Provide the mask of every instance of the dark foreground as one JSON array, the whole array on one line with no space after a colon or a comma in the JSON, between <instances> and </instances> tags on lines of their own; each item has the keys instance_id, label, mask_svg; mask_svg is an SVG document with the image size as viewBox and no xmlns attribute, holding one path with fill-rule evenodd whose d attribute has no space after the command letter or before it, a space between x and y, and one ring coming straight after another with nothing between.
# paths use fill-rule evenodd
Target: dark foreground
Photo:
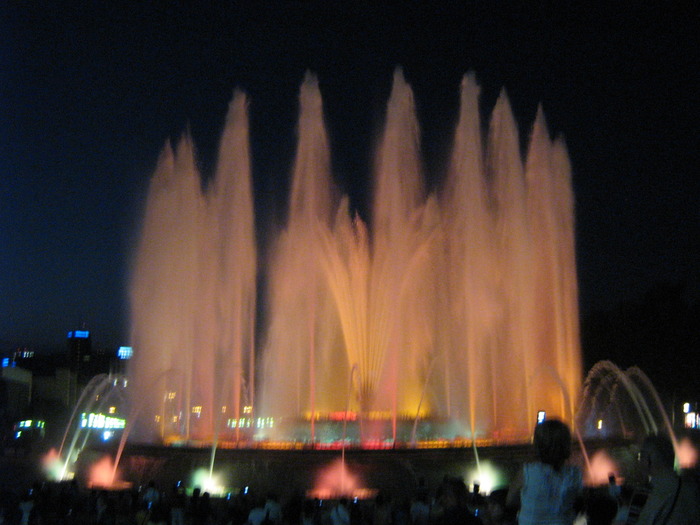
<instances>
[{"instance_id":1,"label":"dark foreground","mask_svg":"<svg viewBox=\"0 0 700 525\"><path fill-rule=\"evenodd\" d=\"M41 458L39 454L4 455L0 468L3 492L2 503L6 518L4 523L12 523L10 509L31 505L38 524L114 524L179 523L171 519L173 507L182 509L183 523L195 525L246 524L250 510L267 494L274 494L284 510L284 521L274 525L337 525L330 519L330 511L342 494L349 497L352 523L345 525L415 525L409 515L411 501L420 493L431 503L433 513L439 510L438 502L447 480L455 481L457 488L472 499L468 515L487 511L486 501L471 494L473 484L480 484L482 493L502 493L521 465L532 458L531 446L484 447L476 452L470 448L371 450L290 450L218 450L214 456L215 487L210 488L205 485L212 459L211 449L129 445L124 452L117 473L122 483L120 490L106 490L91 483L91 466L115 456L113 449L92 448L84 450L77 465L74 482L47 483L39 466ZM160 501L148 511L143 508L145 491L149 482L159 489ZM389 513L390 520L384 524L377 516L377 506L388 505L383 511ZM193 503L192 490L196 487L211 493ZM435 515L425 525L447 525ZM173 489L178 483L187 489L186 495ZM582 465L584 457L579 452L572 460ZM593 444L588 451L591 456L597 448ZM310 515L302 520L304 507Z\"/></svg>"}]
</instances>

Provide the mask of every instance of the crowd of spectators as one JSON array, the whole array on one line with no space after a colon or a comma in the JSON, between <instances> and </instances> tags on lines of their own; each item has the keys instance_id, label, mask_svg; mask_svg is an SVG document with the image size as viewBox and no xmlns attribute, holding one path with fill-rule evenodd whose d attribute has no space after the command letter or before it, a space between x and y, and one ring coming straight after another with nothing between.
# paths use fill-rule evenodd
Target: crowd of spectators
<instances>
[{"instance_id":1,"label":"crowd of spectators","mask_svg":"<svg viewBox=\"0 0 700 525\"><path fill-rule=\"evenodd\" d=\"M677 476L673 469L673 448L667 437L652 436L641 446L640 463L651 482L649 487L616 486L613 476L609 486L587 489L583 487L580 470L565 463L570 451L570 434L562 423L549 423L536 429L535 438L538 462L524 464L520 475L510 485L482 495L477 485L470 491L461 478L445 476L437 487L429 489L423 480L411 484L411 488L398 493L379 492L369 499L344 497L328 500L308 497L303 491L293 492L281 500L276 493L257 494L247 489L221 497L213 497L197 488L188 493L179 484L169 488L160 487L153 481L138 489L118 491L82 489L76 481L60 483L37 483L20 495L10 488L0 493L0 525L444 525L523 525L549 523L560 525L618 525L641 524L689 525L700 524L700 497L696 475Z\"/></svg>"}]
</instances>

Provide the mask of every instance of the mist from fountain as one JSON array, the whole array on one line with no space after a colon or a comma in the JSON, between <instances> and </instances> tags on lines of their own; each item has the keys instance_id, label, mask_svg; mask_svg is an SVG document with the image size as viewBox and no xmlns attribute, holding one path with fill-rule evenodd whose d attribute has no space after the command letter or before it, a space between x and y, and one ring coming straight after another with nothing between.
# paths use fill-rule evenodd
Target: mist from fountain
<instances>
[{"instance_id":1,"label":"mist from fountain","mask_svg":"<svg viewBox=\"0 0 700 525\"><path fill-rule=\"evenodd\" d=\"M352 369L357 369L350 407L363 421L391 420L392 429L368 424L364 438L397 438L396 419L444 419L455 423L448 438L463 436L507 442L528 439L537 409L570 420L581 379L570 167L563 142L550 140L542 112L538 111L524 164L521 157L517 129L505 94L501 95L492 114L486 141L482 140L478 106L479 88L472 76L465 76L461 88L461 106L447 179L431 194L424 187L420 156L420 136L411 88L397 71L375 157L370 220L351 214L349 199L333 186L329 144L324 123L322 98L316 79L308 74L301 88L297 147L287 223L276 238L267 265L265 307L261 342L255 343L256 256L247 115L244 95L235 95L222 138L218 168L213 181L203 190L190 138L184 137L175 150L166 145L152 180L131 285L133 359L129 372L135 387L132 399L151 404L141 425L141 438L154 437L148 430L160 415L167 435L214 442L234 424L237 441L251 406L257 418L276 418L255 431L260 438L285 438L283 421L307 418L311 425L301 440L316 441L314 421L346 409L348 397L344 387ZM254 375L256 345L259 349L260 377ZM547 365L554 374L536 374Z\"/></svg>"}]
</instances>

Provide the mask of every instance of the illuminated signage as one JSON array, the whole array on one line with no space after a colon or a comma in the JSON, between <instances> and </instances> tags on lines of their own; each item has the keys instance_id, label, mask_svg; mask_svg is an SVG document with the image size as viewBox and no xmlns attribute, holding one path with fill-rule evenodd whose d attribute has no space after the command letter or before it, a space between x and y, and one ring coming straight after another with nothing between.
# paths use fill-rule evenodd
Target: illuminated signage
<instances>
[{"instance_id":1,"label":"illuminated signage","mask_svg":"<svg viewBox=\"0 0 700 525\"><path fill-rule=\"evenodd\" d=\"M69 339L76 338L80 338L82 339L89 338L89 331L69 331L68 333L68 337Z\"/></svg>"},{"instance_id":2,"label":"illuminated signage","mask_svg":"<svg viewBox=\"0 0 700 525\"><path fill-rule=\"evenodd\" d=\"M28 429L33 427L38 428L44 428L45 426L45 422L40 420L25 420L21 421L16 424L16 428L21 428Z\"/></svg>"},{"instance_id":3,"label":"illuminated signage","mask_svg":"<svg viewBox=\"0 0 700 525\"><path fill-rule=\"evenodd\" d=\"M37 431L43 439L45 431L45 422L41 420L23 420L18 422L14 425L15 439L19 439L23 436L23 431L29 431L29 434L24 434L26 436L36 436Z\"/></svg>"},{"instance_id":4,"label":"illuminated signage","mask_svg":"<svg viewBox=\"0 0 700 525\"><path fill-rule=\"evenodd\" d=\"M133 348L128 346L122 346L118 349L117 356L118 358L122 360L126 360L130 359L133 355Z\"/></svg>"},{"instance_id":5,"label":"illuminated signage","mask_svg":"<svg viewBox=\"0 0 700 525\"><path fill-rule=\"evenodd\" d=\"M102 429L124 429L126 425L126 420L122 418L114 417L99 413L81 413L80 426L81 428Z\"/></svg>"},{"instance_id":6,"label":"illuminated signage","mask_svg":"<svg viewBox=\"0 0 700 525\"><path fill-rule=\"evenodd\" d=\"M236 428L242 429L245 428L250 428L254 425L258 429L270 428L274 428L274 418L270 417L263 418L261 417L254 419L246 417L242 417L240 418L229 418L227 421L227 427L235 429Z\"/></svg>"}]
</instances>

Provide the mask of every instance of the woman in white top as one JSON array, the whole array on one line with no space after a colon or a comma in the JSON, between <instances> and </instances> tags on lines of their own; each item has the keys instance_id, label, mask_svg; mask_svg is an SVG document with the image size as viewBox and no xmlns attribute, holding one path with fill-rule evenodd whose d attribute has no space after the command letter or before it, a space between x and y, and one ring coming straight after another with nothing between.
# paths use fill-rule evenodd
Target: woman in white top
<instances>
[{"instance_id":1,"label":"woman in white top","mask_svg":"<svg viewBox=\"0 0 700 525\"><path fill-rule=\"evenodd\" d=\"M577 466L565 464L571 453L571 433L567 425L558 420L550 419L535 426L534 443L539 461L524 464L522 471L509 490L508 499L509 506L519 506L518 521L519 525L572 525L576 517L582 491L582 472Z\"/></svg>"}]
</instances>

